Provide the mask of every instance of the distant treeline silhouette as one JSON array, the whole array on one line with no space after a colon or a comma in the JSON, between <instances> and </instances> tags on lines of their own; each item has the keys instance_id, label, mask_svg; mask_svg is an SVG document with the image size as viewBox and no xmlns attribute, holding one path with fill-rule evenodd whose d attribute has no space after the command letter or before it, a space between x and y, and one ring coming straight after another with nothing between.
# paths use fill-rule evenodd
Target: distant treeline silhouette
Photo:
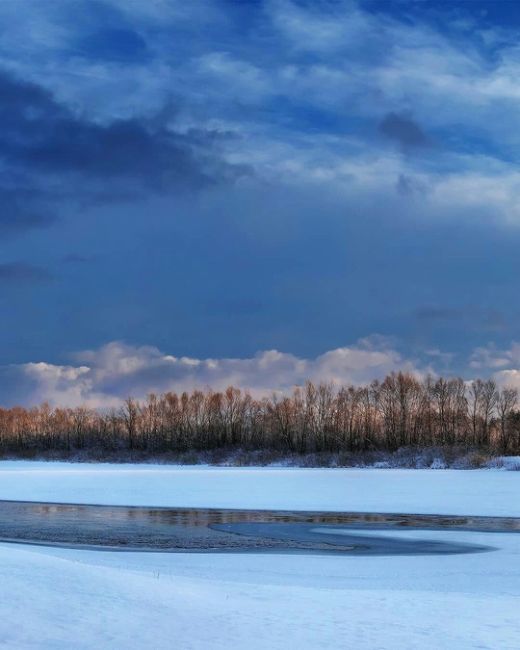
<instances>
[{"instance_id":1,"label":"distant treeline silhouette","mask_svg":"<svg viewBox=\"0 0 520 650\"><path fill-rule=\"evenodd\" d=\"M0 453L18 453L98 449L113 452L120 450L153 453L215 450L220 449L273 450L295 454L330 452L383 450L392 452L402 447L458 446L492 450L502 453L520 453L520 412L517 408L518 392L511 388L498 389L494 380L466 382L459 378L427 378L420 380L412 375L399 372L365 386L336 386L326 383L314 384L309 382L286 395L275 394L259 399L233 386L222 392L210 390L150 395L143 402L128 397L120 408L107 411L85 408L52 408L46 403L38 407L0 409Z\"/></svg>"}]
</instances>

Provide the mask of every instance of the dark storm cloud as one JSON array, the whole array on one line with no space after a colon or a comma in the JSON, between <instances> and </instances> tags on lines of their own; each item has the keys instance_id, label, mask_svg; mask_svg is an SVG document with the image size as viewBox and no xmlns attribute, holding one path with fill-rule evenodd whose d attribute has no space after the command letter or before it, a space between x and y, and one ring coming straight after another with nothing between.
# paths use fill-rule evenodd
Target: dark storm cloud
<instances>
[{"instance_id":1,"label":"dark storm cloud","mask_svg":"<svg viewBox=\"0 0 520 650\"><path fill-rule=\"evenodd\" d=\"M18 197L14 196L12 192L5 192L0 189L0 236L5 237L14 236L27 230L45 228L51 226L56 220L54 216L31 206L24 200L22 196Z\"/></svg>"},{"instance_id":2,"label":"dark storm cloud","mask_svg":"<svg viewBox=\"0 0 520 650\"><path fill-rule=\"evenodd\" d=\"M84 37L77 45L78 50L82 55L92 59L111 61L111 60L128 62L135 61L142 61L149 58L150 54L145 41L138 33L130 29L120 28L107 28L100 29Z\"/></svg>"},{"instance_id":3,"label":"dark storm cloud","mask_svg":"<svg viewBox=\"0 0 520 650\"><path fill-rule=\"evenodd\" d=\"M409 175L401 173L398 177L395 186L398 193L403 197L407 197L426 193L427 189L424 183Z\"/></svg>"},{"instance_id":4,"label":"dark storm cloud","mask_svg":"<svg viewBox=\"0 0 520 650\"><path fill-rule=\"evenodd\" d=\"M379 130L383 135L397 143L404 149L427 147L431 145L431 141L427 135L416 121L409 115L390 112L383 119L378 126Z\"/></svg>"},{"instance_id":5,"label":"dark storm cloud","mask_svg":"<svg viewBox=\"0 0 520 650\"><path fill-rule=\"evenodd\" d=\"M33 284L38 283L47 282L53 278L52 274L45 268L22 262L13 262L9 263L0 264L0 285L6 285Z\"/></svg>"},{"instance_id":6,"label":"dark storm cloud","mask_svg":"<svg viewBox=\"0 0 520 650\"><path fill-rule=\"evenodd\" d=\"M276 348L309 358L377 332L401 339L410 347L457 351L457 357L492 338L500 348L518 337L517 280L520 273L517 154L519 113L511 110L518 89L510 81L520 69L514 48L487 32L486 44L477 30L457 39L445 24L436 29L419 8L413 20L367 11L365 2L137 2L82 0L24 1L24 13L12 2L0 3L2 31L0 80L0 261L36 263L59 273L59 281L36 285L13 282L18 271L4 270L0 327L2 363L44 359L59 364L66 349L97 349L108 341L122 339L197 358L251 357L255 351ZM246 182L232 183L241 168L225 165L225 159L247 163L256 171ZM139 386L163 385L146 372ZM6 235L30 230L23 239Z\"/></svg>"},{"instance_id":7,"label":"dark storm cloud","mask_svg":"<svg viewBox=\"0 0 520 650\"><path fill-rule=\"evenodd\" d=\"M35 177L52 174L64 177L79 177L84 181L93 180L114 181L155 191L167 191L174 188L195 188L215 182L239 171L218 161L214 151L215 134L208 132L204 138L199 130L195 136L173 132L163 122L134 119L117 120L106 124L99 124L75 114L67 107L59 103L49 92L34 84L15 79L0 71L0 118L2 125L0 136L0 158L7 167L16 169L20 173ZM82 191L88 193L88 186L82 185Z\"/></svg>"}]
</instances>

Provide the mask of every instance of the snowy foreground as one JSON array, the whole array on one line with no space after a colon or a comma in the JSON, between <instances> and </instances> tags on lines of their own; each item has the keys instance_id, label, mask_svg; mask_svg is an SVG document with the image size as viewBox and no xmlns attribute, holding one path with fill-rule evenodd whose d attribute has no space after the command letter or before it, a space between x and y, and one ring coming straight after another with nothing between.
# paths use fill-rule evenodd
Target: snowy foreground
<instances>
[{"instance_id":1,"label":"snowy foreground","mask_svg":"<svg viewBox=\"0 0 520 650\"><path fill-rule=\"evenodd\" d=\"M520 534L480 534L464 532L391 532L408 538L445 539L497 546L497 552L463 556L369 557L241 554L243 555L115 553L0 545L0 648L172 648L181 649L244 648L354 649L453 648L519 648ZM0 462L0 498L85 503L382 511L520 516L520 472L490 471L175 468L164 466L75 465L60 463Z\"/></svg>"}]
</instances>

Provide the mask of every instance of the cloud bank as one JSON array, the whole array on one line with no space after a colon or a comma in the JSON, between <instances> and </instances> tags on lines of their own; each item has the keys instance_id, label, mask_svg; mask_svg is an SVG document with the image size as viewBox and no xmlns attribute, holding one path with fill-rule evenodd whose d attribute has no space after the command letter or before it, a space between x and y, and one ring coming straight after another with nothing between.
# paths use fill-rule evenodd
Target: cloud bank
<instances>
[{"instance_id":1,"label":"cloud bank","mask_svg":"<svg viewBox=\"0 0 520 650\"><path fill-rule=\"evenodd\" d=\"M405 358L386 341L377 338L363 340L352 346L329 351L314 358L304 358L274 350L260 352L249 358L198 359L168 355L151 346L136 347L115 341L95 350L84 351L75 355L77 365L58 365L42 362L4 366L0 368L0 402L7 406L17 403L31 405L46 401L53 405L74 406L82 404L99 407L117 406L127 395L141 398L152 392L180 391L210 387L220 391L231 384L250 391L256 395L268 395L272 392L289 390L296 385L302 385L305 380L360 384L382 377L394 370L403 370L422 374L426 369Z\"/></svg>"},{"instance_id":2,"label":"cloud bank","mask_svg":"<svg viewBox=\"0 0 520 650\"><path fill-rule=\"evenodd\" d=\"M258 396L267 396L273 392L286 391L309 380L316 382L332 382L337 385L354 384L366 384L375 379L381 379L393 371L406 371L423 378L426 374L435 374L435 362L445 356L438 351L429 351L423 360L406 358L390 342L379 336L359 341L351 346L331 350L312 358L305 358L273 350L263 351L249 358L216 358L200 359L168 355L151 346L134 346L119 342L112 342L97 349L74 354L76 365L59 365L42 362L4 366L0 367L0 402L5 406L20 404L27 406L47 401L51 404L72 407L85 404L94 407L118 407L126 396L142 398L151 393L211 388L220 391L233 384ZM520 344L514 343L510 350L500 351L493 348L476 350L472 356L469 367L475 376L493 376L499 385L520 387Z\"/></svg>"}]
</instances>

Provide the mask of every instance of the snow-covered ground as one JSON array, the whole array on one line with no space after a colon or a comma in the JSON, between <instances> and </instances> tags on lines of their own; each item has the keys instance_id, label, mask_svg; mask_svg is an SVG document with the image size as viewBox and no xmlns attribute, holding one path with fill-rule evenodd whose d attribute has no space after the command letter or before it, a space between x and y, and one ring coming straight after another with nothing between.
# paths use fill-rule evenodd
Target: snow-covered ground
<instances>
[{"instance_id":1,"label":"snow-covered ground","mask_svg":"<svg viewBox=\"0 0 520 650\"><path fill-rule=\"evenodd\" d=\"M0 462L0 499L124 505L250 508L269 508L311 510L334 510L520 516L520 473L501 470L333 469L195 467L159 465L80 464L14 461Z\"/></svg>"},{"instance_id":2,"label":"snow-covered ground","mask_svg":"<svg viewBox=\"0 0 520 650\"><path fill-rule=\"evenodd\" d=\"M520 534L481 534L462 532L392 531L391 535L470 542L498 547L494 552L461 556L369 557L241 554L243 555L112 553L0 544L0 648L83 648L270 649L296 647L302 650L322 648L361 649L472 648L509 649L519 648ZM116 466L10 462L0 464L0 498L76 502L188 506L271 507L314 509L520 515L520 473L489 470L451 471L176 468L161 466Z\"/></svg>"}]
</instances>

